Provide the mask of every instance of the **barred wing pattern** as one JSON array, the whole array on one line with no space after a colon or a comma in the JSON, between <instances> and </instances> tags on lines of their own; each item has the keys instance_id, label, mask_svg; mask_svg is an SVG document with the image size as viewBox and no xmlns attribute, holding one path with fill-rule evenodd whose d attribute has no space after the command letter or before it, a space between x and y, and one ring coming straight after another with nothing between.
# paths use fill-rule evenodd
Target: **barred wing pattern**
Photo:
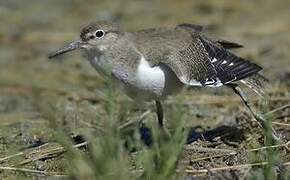
<instances>
[{"instance_id":1,"label":"barred wing pattern","mask_svg":"<svg viewBox=\"0 0 290 180\"><path fill-rule=\"evenodd\" d=\"M217 73L217 76L222 83L225 84L243 79L244 78L251 76L259 72L262 68L259 66L235 55L221 46L218 45L205 38L200 38L206 50Z\"/></svg>"},{"instance_id":2,"label":"barred wing pattern","mask_svg":"<svg viewBox=\"0 0 290 180\"><path fill-rule=\"evenodd\" d=\"M143 57L148 61L151 66L165 65L172 69L181 82L187 85L194 86L206 86L217 87L232 82L237 81L255 74L262 69L261 67L237 56L226 49L237 48L243 47L241 45L231 42L223 40L214 40L206 37L200 34L202 27L197 25L182 24L174 28L148 29L133 33L133 41L136 48Z\"/></svg>"}]
</instances>

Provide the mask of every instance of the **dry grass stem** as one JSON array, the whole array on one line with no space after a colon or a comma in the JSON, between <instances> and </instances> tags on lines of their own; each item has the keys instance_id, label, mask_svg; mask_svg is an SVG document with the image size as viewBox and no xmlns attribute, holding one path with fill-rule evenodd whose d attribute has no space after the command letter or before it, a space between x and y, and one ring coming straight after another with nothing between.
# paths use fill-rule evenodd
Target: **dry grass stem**
<instances>
[{"instance_id":1,"label":"dry grass stem","mask_svg":"<svg viewBox=\"0 0 290 180\"><path fill-rule=\"evenodd\" d=\"M0 166L0 170L6 170L15 171L27 173L39 174L47 176L60 177L66 177L66 175L59 174L55 172L41 171L29 169L23 168L10 167Z\"/></svg>"},{"instance_id":2,"label":"dry grass stem","mask_svg":"<svg viewBox=\"0 0 290 180\"><path fill-rule=\"evenodd\" d=\"M246 168L250 168L258 166L264 166L269 164L269 162L260 162L258 163L245 164L230 166L219 167L215 168L203 169L198 170L190 169L185 170L186 172L187 173L193 176L200 176L202 174L206 174L212 172L222 171L227 170L240 170ZM281 165L288 166L290 165L290 162L286 162Z\"/></svg>"}]
</instances>

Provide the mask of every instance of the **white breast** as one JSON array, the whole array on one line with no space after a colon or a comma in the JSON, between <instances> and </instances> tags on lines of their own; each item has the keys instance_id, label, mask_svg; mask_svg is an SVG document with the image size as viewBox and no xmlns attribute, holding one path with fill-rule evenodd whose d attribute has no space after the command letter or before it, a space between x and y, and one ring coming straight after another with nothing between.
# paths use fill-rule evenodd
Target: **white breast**
<instances>
[{"instance_id":1,"label":"white breast","mask_svg":"<svg viewBox=\"0 0 290 180\"><path fill-rule=\"evenodd\" d=\"M160 68L160 66L151 67L147 60L143 57L141 57L141 59L137 69L135 82L137 87L149 93L151 93L161 96L165 87L166 76L164 71Z\"/></svg>"},{"instance_id":2,"label":"white breast","mask_svg":"<svg viewBox=\"0 0 290 180\"><path fill-rule=\"evenodd\" d=\"M136 100L143 100L147 101L152 100L162 99L171 94L175 94L181 90L185 85L179 80L175 74L169 67L165 66L156 66L152 67L147 60L143 57L141 57L138 67L136 71L135 76L133 81L131 81L130 85L125 87L126 91L128 95Z\"/></svg>"},{"instance_id":3,"label":"white breast","mask_svg":"<svg viewBox=\"0 0 290 180\"><path fill-rule=\"evenodd\" d=\"M135 72L128 72L121 68L116 68L114 71L114 76L118 79L120 84L124 89L127 95L131 97L136 100L143 100L147 101L165 98L168 94L174 94L184 86L179 80L174 73L169 67L165 67L157 66L151 67L148 61L142 56ZM91 64L100 72L104 72L102 63L103 58L95 58L90 60Z\"/></svg>"}]
</instances>

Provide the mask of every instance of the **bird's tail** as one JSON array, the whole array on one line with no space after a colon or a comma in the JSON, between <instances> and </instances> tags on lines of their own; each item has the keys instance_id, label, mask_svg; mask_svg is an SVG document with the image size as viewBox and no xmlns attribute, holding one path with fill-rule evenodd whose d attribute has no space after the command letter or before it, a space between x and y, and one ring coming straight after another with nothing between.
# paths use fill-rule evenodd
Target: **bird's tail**
<instances>
[{"instance_id":1,"label":"bird's tail","mask_svg":"<svg viewBox=\"0 0 290 180\"><path fill-rule=\"evenodd\" d=\"M269 85L269 80L265 78L265 77L260 74L256 73L258 74L255 74L240 81L247 86L260 96L263 98L268 99L268 95L266 91L268 89Z\"/></svg>"}]
</instances>

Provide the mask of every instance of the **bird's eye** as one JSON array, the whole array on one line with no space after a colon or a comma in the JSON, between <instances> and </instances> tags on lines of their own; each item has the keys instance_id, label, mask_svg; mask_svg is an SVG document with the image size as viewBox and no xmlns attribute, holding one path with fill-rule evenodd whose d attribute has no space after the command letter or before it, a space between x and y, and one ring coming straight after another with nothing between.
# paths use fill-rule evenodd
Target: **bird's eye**
<instances>
[{"instance_id":1,"label":"bird's eye","mask_svg":"<svg viewBox=\"0 0 290 180\"><path fill-rule=\"evenodd\" d=\"M95 32L95 36L98 38L102 38L104 36L105 32L102 30L98 30Z\"/></svg>"}]
</instances>

